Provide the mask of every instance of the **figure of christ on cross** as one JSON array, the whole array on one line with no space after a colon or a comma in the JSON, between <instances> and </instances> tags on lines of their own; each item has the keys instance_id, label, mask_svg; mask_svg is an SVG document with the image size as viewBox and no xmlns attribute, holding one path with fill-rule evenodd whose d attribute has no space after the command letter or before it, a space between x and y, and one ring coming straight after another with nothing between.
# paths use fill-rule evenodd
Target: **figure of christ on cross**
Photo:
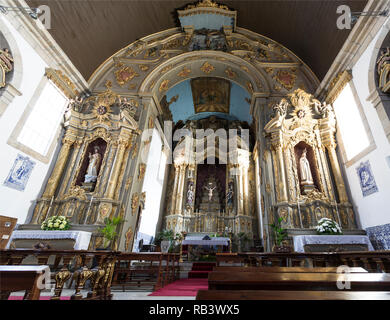
<instances>
[{"instance_id":1,"label":"figure of christ on cross","mask_svg":"<svg viewBox=\"0 0 390 320\"><path fill-rule=\"evenodd\" d=\"M205 186L205 189L208 190L208 196L210 202L211 200L213 195L213 191L216 187L216 185L213 189L212 186L212 182L209 182L209 187Z\"/></svg>"}]
</instances>

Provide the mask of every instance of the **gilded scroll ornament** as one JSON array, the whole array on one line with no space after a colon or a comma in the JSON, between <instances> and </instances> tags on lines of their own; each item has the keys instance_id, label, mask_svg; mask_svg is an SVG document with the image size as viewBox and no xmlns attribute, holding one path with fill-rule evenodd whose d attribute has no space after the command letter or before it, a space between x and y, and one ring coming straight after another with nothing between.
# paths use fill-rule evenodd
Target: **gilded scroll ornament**
<instances>
[{"instance_id":1,"label":"gilded scroll ornament","mask_svg":"<svg viewBox=\"0 0 390 320\"><path fill-rule=\"evenodd\" d=\"M142 192L140 198L140 206L143 211L145 209L146 193L147 192Z\"/></svg>"},{"instance_id":2,"label":"gilded scroll ornament","mask_svg":"<svg viewBox=\"0 0 390 320\"><path fill-rule=\"evenodd\" d=\"M225 73L229 78L234 79L238 76L237 75L229 66L226 70L225 68Z\"/></svg>"},{"instance_id":3,"label":"gilded scroll ornament","mask_svg":"<svg viewBox=\"0 0 390 320\"><path fill-rule=\"evenodd\" d=\"M169 81L170 83L169 79L166 79L162 81L159 88L159 92L165 91L168 90L169 86Z\"/></svg>"},{"instance_id":4,"label":"gilded scroll ornament","mask_svg":"<svg viewBox=\"0 0 390 320\"><path fill-rule=\"evenodd\" d=\"M139 167L138 180L138 181L143 180L144 176L145 176L146 168L146 164L144 163L140 163Z\"/></svg>"},{"instance_id":5,"label":"gilded scroll ornament","mask_svg":"<svg viewBox=\"0 0 390 320\"><path fill-rule=\"evenodd\" d=\"M126 182L125 187L126 192L129 188L132 182L133 178L134 177L129 177Z\"/></svg>"},{"instance_id":6,"label":"gilded scroll ornament","mask_svg":"<svg viewBox=\"0 0 390 320\"><path fill-rule=\"evenodd\" d=\"M132 196L131 204L132 214L133 215L135 214L137 209L139 205L139 195L138 193L134 193Z\"/></svg>"},{"instance_id":7,"label":"gilded scroll ornament","mask_svg":"<svg viewBox=\"0 0 390 320\"><path fill-rule=\"evenodd\" d=\"M276 74L273 78L281 85L285 88L285 89L290 90L294 87L296 78L296 76L293 71L281 70L276 73Z\"/></svg>"},{"instance_id":8,"label":"gilded scroll ornament","mask_svg":"<svg viewBox=\"0 0 390 320\"><path fill-rule=\"evenodd\" d=\"M139 76L139 74L131 67L127 66L122 63L119 63L116 65L117 69L115 72L115 75L117 83L121 86L125 85L126 83L130 81L134 78Z\"/></svg>"},{"instance_id":9,"label":"gilded scroll ornament","mask_svg":"<svg viewBox=\"0 0 390 320\"><path fill-rule=\"evenodd\" d=\"M191 73L191 69L187 68L189 67L184 67L177 75L177 76L182 77L186 77Z\"/></svg>"},{"instance_id":10,"label":"gilded scroll ornament","mask_svg":"<svg viewBox=\"0 0 390 320\"><path fill-rule=\"evenodd\" d=\"M125 234L125 251L128 251L130 243L132 242L133 236L133 231L131 227L132 226L130 226Z\"/></svg>"},{"instance_id":11,"label":"gilded scroll ornament","mask_svg":"<svg viewBox=\"0 0 390 320\"><path fill-rule=\"evenodd\" d=\"M209 74L215 70L215 67L208 62L206 62L201 66L200 70L206 74Z\"/></svg>"}]
</instances>

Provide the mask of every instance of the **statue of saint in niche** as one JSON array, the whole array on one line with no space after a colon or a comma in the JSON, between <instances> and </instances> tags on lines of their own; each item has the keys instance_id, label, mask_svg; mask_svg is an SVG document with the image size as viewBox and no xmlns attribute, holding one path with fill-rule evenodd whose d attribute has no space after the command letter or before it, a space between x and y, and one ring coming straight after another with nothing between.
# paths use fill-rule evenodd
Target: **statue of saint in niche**
<instances>
[{"instance_id":1,"label":"statue of saint in niche","mask_svg":"<svg viewBox=\"0 0 390 320\"><path fill-rule=\"evenodd\" d=\"M227 200L227 204L230 206L234 205L233 204L233 197L234 193L233 188L233 184L231 181L228 186L228 191L226 196Z\"/></svg>"},{"instance_id":2,"label":"statue of saint in niche","mask_svg":"<svg viewBox=\"0 0 390 320\"><path fill-rule=\"evenodd\" d=\"M299 161L300 163L301 183L299 184L304 185L312 185L314 184L313 179L311 172L310 165L308 160L306 157L307 151L306 147L303 151Z\"/></svg>"},{"instance_id":3,"label":"statue of saint in niche","mask_svg":"<svg viewBox=\"0 0 390 320\"><path fill-rule=\"evenodd\" d=\"M93 154L89 153L89 163L87 171L84 182L87 183L96 182L98 173L100 167L101 161L101 157L100 152L99 154L100 148L97 146L94 147L94 152Z\"/></svg>"},{"instance_id":4,"label":"statue of saint in niche","mask_svg":"<svg viewBox=\"0 0 390 320\"><path fill-rule=\"evenodd\" d=\"M187 195L187 204L191 206L193 204L194 198L194 194L193 185L194 184L190 183L188 188Z\"/></svg>"}]
</instances>

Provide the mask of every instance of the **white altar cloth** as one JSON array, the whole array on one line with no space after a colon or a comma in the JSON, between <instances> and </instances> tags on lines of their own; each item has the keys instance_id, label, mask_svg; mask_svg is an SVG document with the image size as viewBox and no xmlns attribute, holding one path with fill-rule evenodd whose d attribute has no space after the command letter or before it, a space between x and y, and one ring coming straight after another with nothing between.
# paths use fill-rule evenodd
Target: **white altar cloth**
<instances>
[{"instance_id":1,"label":"white altar cloth","mask_svg":"<svg viewBox=\"0 0 390 320\"><path fill-rule=\"evenodd\" d=\"M92 233L84 231L73 231L69 230L63 231L57 231L35 230L15 230L12 234L8 243L7 248L8 249L10 245L13 240L22 239L39 239L43 240L64 239L71 239L75 240L74 250L88 250L89 244L91 237Z\"/></svg>"},{"instance_id":2,"label":"white altar cloth","mask_svg":"<svg viewBox=\"0 0 390 320\"><path fill-rule=\"evenodd\" d=\"M203 237L195 236L188 236L182 241L182 245L205 245L210 246L219 245L228 246L230 241L230 239L226 237L211 237L211 240L203 240L202 241Z\"/></svg>"},{"instance_id":3,"label":"white altar cloth","mask_svg":"<svg viewBox=\"0 0 390 320\"><path fill-rule=\"evenodd\" d=\"M294 245L294 250L297 252L304 252L304 245L309 244L367 244L369 251L375 251L368 237L364 235L300 235L293 237Z\"/></svg>"}]
</instances>

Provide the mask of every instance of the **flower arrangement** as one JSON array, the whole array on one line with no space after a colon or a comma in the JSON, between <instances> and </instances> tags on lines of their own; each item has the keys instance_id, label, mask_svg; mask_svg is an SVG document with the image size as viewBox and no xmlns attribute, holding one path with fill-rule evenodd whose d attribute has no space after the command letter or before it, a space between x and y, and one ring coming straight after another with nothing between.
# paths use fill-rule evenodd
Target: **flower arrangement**
<instances>
[{"instance_id":1,"label":"flower arrangement","mask_svg":"<svg viewBox=\"0 0 390 320\"><path fill-rule=\"evenodd\" d=\"M66 217L64 216L52 216L47 219L42 223L41 228L43 230L67 230L70 228L70 224Z\"/></svg>"},{"instance_id":2,"label":"flower arrangement","mask_svg":"<svg viewBox=\"0 0 390 320\"><path fill-rule=\"evenodd\" d=\"M342 234L342 231L339 225L334 221L328 218L323 218L318 221L318 225L316 226L316 230L318 234L324 234L333 235Z\"/></svg>"}]
</instances>

